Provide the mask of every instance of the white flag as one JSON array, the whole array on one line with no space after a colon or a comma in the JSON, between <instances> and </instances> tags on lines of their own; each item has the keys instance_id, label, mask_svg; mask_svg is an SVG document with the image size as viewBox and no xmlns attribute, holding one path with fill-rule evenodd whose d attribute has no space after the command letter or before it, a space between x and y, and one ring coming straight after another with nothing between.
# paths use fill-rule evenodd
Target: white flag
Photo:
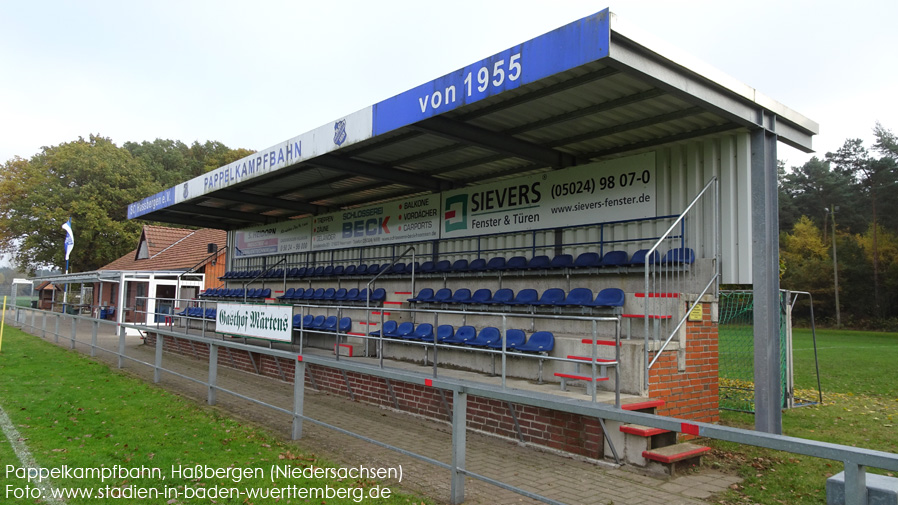
<instances>
[{"instance_id":1,"label":"white flag","mask_svg":"<svg viewBox=\"0 0 898 505\"><path fill-rule=\"evenodd\" d=\"M74 239L71 221L71 217L67 222L62 225L62 227L66 232L66 236L64 244L65 250L65 260L68 261L72 249L74 245Z\"/></svg>"}]
</instances>

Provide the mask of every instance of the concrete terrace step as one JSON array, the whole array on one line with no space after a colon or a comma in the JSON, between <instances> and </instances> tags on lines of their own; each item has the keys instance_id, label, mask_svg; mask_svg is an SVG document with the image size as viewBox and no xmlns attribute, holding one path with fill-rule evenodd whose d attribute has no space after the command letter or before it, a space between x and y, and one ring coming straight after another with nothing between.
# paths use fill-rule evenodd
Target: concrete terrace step
<instances>
[{"instance_id":1,"label":"concrete terrace step","mask_svg":"<svg viewBox=\"0 0 898 505\"><path fill-rule=\"evenodd\" d=\"M656 463L656 465L649 465L650 469L655 469L672 476L676 475L680 471L684 469L700 466L701 462L701 455L706 452L710 451L710 447L702 446L691 443L681 443L644 451L642 455L645 459Z\"/></svg>"},{"instance_id":2,"label":"concrete terrace step","mask_svg":"<svg viewBox=\"0 0 898 505\"><path fill-rule=\"evenodd\" d=\"M620 431L624 433L648 438L649 437L666 433L672 433L668 430L633 424L625 424L620 427Z\"/></svg>"},{"instance_id":3,"label":"concrete terrace step","mask_svg":"<svg viewBox=\"0 0 898 505\"><path fill-rule=\"evenodd\" d=\"M655 409L660 407L665 404L664 400L655 399L653 400L643 400L629 401L625 403L622 403L621 407L623 410L634 411L648 411L648 413L654 413Z\"/></svg>"}]
</instances>

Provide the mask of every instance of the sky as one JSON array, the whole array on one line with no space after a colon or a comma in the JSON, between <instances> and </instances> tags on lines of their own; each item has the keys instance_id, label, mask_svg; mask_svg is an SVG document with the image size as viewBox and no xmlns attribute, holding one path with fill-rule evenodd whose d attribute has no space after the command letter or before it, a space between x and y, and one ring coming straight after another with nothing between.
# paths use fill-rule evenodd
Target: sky
<instances>
[{"instance_id":1,"label":"sky","mask_svg":"<svg viewBox=\"0 0 898 505\"><path fill-rule=\"evenodd\" d=\"M839 148L847 138L860 138L871 148L876 121L898 133L898 69L893 56L898 43L898 0L840 2L824 1L578 1L491 0L417 1L213 1L183 0L123 1L0 0L0 164L16 156L29 158L45 147L100 133L116 142L173 139L189 143L217 140L232 148L264 149L609 6L619 19L705 62L820 124L820 134L813 139L817 157ZM780 144L778 155L789 167L803 164L812 156Z\"/></svg>"}]
</instances>

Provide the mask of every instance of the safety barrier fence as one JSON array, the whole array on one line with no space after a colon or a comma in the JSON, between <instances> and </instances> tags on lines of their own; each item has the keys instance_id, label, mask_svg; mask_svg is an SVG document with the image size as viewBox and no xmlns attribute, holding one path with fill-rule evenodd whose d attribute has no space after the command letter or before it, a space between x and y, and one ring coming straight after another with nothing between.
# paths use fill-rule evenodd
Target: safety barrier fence
<instances>
[{"instance_id":1,"label":"safety barrier fence","mask_svg":"<svg viewBox=\"0 0 898 505\"><path fill-rule=\"evenodd\" d=\"M51 333L55 340L69 339L73 349L76 345L78 320L92 324L91 355L100 350L117 355L120 369L128 360L154 369L154 382L161 382L163 372L207 386L207 402L215 405L217 393L225 393L292 416L292 439L302 438L303 422L309 422L434 465L449 471L450 487L450 503L456 504L464 502L466 477L476 479L545 503L564 505L556 500L471 471L466 469L467 402L470 396L554 410L599 419L604 430L605 421L637 424L692 435L842 462L845 470L844 492L847 505L867 504L866 471L868 467L898 472L898 455L886 452L697 422L688 422L675 418L624 410L611 405L531 391L523 391L500 386L465 381L408 371L369 365L351 361L249 345L241 342L209 338L140 325L123 324L115 329L118 336L118 350L101 348L97 343L97 334L101 325L115 324L81 316L61 314L26 308L17 308L14 319L16 324L46 338L49 318L55 318L54 329ZM293 361L295 377L305 377L306 367L311 364L451 392L453 396L451 460L449 464L334 426L323 420L310 418L304 414L304 380L294 380L292 409L286 409L222 387L218 383L218 353L221 348L257 353ZM149 332L210 346L207 381L187 376L163 366L163 338L156 338L154 364L125 355L125 327ZM63 335L63 324L71 325L70 336Z\"/></svg>"}]
</instances>

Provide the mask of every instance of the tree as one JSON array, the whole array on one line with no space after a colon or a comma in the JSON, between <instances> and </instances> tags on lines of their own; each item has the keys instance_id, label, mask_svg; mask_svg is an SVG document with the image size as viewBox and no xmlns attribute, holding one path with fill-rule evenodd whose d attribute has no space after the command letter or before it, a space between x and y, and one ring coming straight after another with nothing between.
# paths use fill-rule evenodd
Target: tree
<instances>
[{"instance_id":1,"label":"tree","mask_svg":"<svg viewBox=\"0 0 898 505\"><path fill-rule=\"evenodd\" d=\"M115 146L110 139L92 135L87 140L83 139L45 148L28 161L18 158L7 161L0 176L0 250L11 254L14 262L23 269L32 272L41 267L49 266L64 267L63 232L61 225L72 218L76 244L70 258L70 271L93 271L133 249L139 234L142 223L127 220L127 204L162 190L161 186L147 175L143 165L126 150Z\"/></svg>"},{"instance_id":2,"label":"tree","mask_svg":"<svg viewBox=\"0 0 898 505\"><path fill-rule=\"evenodd\" d=\"M141 143L127 142L123 145L135 158L140 160L146 167L151 178L160 183L163 188L173 187L185 181L254 153L254 151L243 149L231 149L220 142L214 141L207 141L202 144L195 141L189 148L184 142L165 139L157 139L152 142L145 141Z\"/></svg>"},{"instance_id":3,"label":"tree","mask_svg":"<svg viewBox=\"0 0 898 505\"><path fill-rule=\"evenodd\" d=\"M823 229L826 238L826 208L836 205L840 207L838 218L841 226L847 226L852 232L859 233L866 229L868 224L864 211L865 205L858 186L848 174L832 170L830 163L814 157L800 167L793 167L791 171L782 175L780 185L780 229L791 230L800 215L808 216Z\"/></svg>"}]
</instances>

